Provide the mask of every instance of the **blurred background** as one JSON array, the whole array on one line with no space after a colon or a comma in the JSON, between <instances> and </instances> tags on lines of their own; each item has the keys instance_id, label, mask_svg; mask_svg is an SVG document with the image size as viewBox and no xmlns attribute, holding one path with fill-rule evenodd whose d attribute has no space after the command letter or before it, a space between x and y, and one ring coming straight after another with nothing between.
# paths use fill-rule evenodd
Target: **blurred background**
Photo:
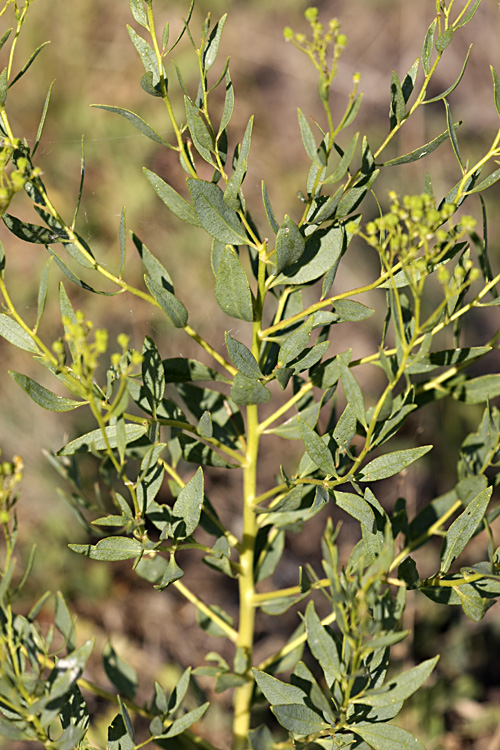
<instances>
[{"instance_id":1,"label":"blurred background","mask_svg":"<svg viewBox=\"0 0 500 750\"><path fill-rule=\"evenodd\" d=\"M118 227L123 204L127 208L127 223L170 270L180 299L201 301L191 317L194 327L222 351L224 330L230 325L213 302L208 240L180 224L157 199L142 173L143 165L155 171L184 194L186 185L175 154L144 138L123 119L89 106L94 103L112 104L136 111L166 138L170 133L162 105L141 90L142 65L125 29L131 19L127 0L35 0L17 50L17 69L44 40L52 41L12 93L10 115L15 134L34 140L49 82L56 80L38 160L49 192L62 215L71 218L78 192L82 134L85 142L86 178L78 228L95 253L115 270L119 267ZM37 563L26 591L26 607L47 588L63 590L78 618L80 640L95 634L97 657L109 637L122 657L132 662L141 675L140 700L151 677L169 687L192 660L201 665L206 651L222 644L197 630L195 612L170 590L161 594L131 574L129 564L95 564L68 551L67 544L88 539L57 489L60 481L42 451L57 451L65 441L92 427L86 414L54 415L36 408L8 376L7 369L24 372L54 388L44 372L34 370L28 358L0 339L0 356L5 364L0 373L0 445L5 459L20 453L27 465L19 509L23 557L35 538L38 546ZM296 108L322 122L315 72L304 56L283 40L283 26L307 32L303 14L310 3L299 0L198 0L191 25L195 37L208 10L215 20L228 11L219 60L230 57L237 107L229 130L233 144L240 139L250 115L256 114L245 197L261 220L260 182L264 178L279 222L285 213L301 212L296 193L304 187L308 166L298 130ZM403 644L398 656L405 666L439 652L443 654L433 684L419 692L401 718L402 725L415 732L429 750L500 750L500 620L496 607L477 625L467 621L461 612L445 610L419 596L407 609L405 627L415 628L414 639ZM356 71L360 73L363 102L356 125L375 151L387 133L392 69L402 78L420 52L423 38L436 9L434 0L325 0L316 3L323 21L337 16L348 39L333 91L339 114L344 109ZM449 99L454 120L464 120L458 134L463 158L473 160L487 150L499 127L493 100L490 63L500 71L500 14L497 1L484 0L472 23L457 33L435 77L431 96L447 88L458 76L470 42L475 43L463 81ZM401 493L415 509L454 485L457 452L464 435L478 424L481 409L443 401L409 425L407 437L438 444L432 459L379 499L390 506ZM177 332L125 295L117 300L86 294L64 282L73 304L110 331L111 342L122 330L131 336L131 344L140 349L145 334L153 334L163 356L200 356ZM424 163L386 171L376 184L377 198L386 206L389 187L402 194L422 192L425 168L431 173L436 197L441 198L460 178L450 144L445 144ZM18 307L35 320L39 278L47 259L43 248L17 242L1 228L0 236L7 252L7 279ZM442 102L418 111L384 155L388 159L424 144L447 128ZM191 586L208 593L215 585L220 604L234 614L235 590L196 563L185 567ZM298 535L288 544L280 586L295 584L298 559L314 562L317 554ZM239 517L232 481L214 471L207 477L209 491L216 493L227 519ZM226 692L208 714L204 734L224 748L228 734ZM494 272L499 271L499 191L495 186L486 196L490 227L490 254ZM155 0L158 29L169 19L174 39L190 3ZM360 246L339 281L347 288L368 276L374 260ZM356 357L377 347L380 321L375 315L372 338L369 326L353 344L348 331L337 344L340 351L354 344ZM47 312L41 330L49 342L61 335L57 306L49 303L61 278L52 271ZM174 54L190 90L196 91L196 67L191 48L185 41ZM264 656L281 640L270 617L261 617L257 652ZM478 346L500 325L494 307L491 320L473 322L470 335ZM104 746L103 732L110 718L96 700L90 704L100 715L93 741ZM127 279L140 286L142 266L129 247ZM28 205L20 195L11 208L15 215L33 221ZM357 537L346 521L342 539L347 554ZM90 666L90 678L105 682L98 658ZM368 393L373 389L373 371L358 375ZM0 749L22 750L23 744L0 739ZM291 632L298 622L295 609L288 618ZM175 71L170 66L171 92L176 89ZM210 684L200 681L199 690L210 694ZM487 363L490 372L498 370L498 359ZM480 217L479 203L466 205ZM94 468L89 465L89 486L94 480ZM173 96L180 113L183 99Z\"/></svg>"}]
</instances>

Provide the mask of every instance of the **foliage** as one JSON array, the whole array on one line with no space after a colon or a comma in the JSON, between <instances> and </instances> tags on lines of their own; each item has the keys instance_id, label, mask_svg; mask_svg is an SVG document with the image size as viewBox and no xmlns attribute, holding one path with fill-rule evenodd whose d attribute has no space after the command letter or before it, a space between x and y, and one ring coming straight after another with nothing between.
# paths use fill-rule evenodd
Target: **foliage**
<instances>
[{"instance_id":1,"label":"foliage","mask_svg":"<svg viewBox=\"0 0 500 750\"><path fill-rule=\"evenodd\" d=\"M15 27L2 35L0 46L11 44L0 80L0 201L4 224L18 239L44 246L50 256L40 282L36 320L23 317L9 289L5 250L0 254L1 336L36 360L69 395L61 396L21 372L10 375L40 407L60 413L88 407L96 427L68 442L51 460L72 488L70 499L92 536L88 544L70 544L73 551L98 561L133 561L133 570L160 591L172 586L199 610L201 627L234 643L233 664L211 652L206 659L217 664L196 671L214 677L216 693L234 689L233 750L284 748L414 748L423 746L394 720L406 700L429 679L438 655L398 674L391 670L391 648L410 634L400 626L408 590L417 590L438 604L460 605L468 618L478 622L500 594L500 557L491 526L499 511L490 501L499 478L500 411L490 402L500 394L500 374L475 374L476 364L497 348L500 329L482 346L464 345L462 328L469 315L482 307L489 316L500 300L487 252L486 211L480 194L500 178L500 169L482 173L500 154L500 128L486 154L472 165L462 157L448 98L463 76L469 52L457 80L438 96L429 96L430 83L453 37L473 18L482 0L468 0L459 11L454 0L439 0L419 57L403 78L392 72L388 134L376 149L351 129L362 100L357 74L344 112L332 107L332 86L346 40L336 19L324 28L315 9L306 10L311 36L285 28L284 37L308 57L316 70L325 123L312 122L298 109L298 125L310 167L296 208L279 221L272 208L272 190L262 183L263 208L269 226L261 226L246 203L242 187L248 168L254 117L250 118L238 144L229 146L235 99L228 61L217 63L226 15L213 25L208 15L198 43L191 28L192 2L180 35L171 44L168 25L158 34L151 0L128 0L136 27L127 29L144 67L141 88L164 104L173 137L168 141L139 115L117 105L95 105L121 117L159 146L175 150L187 178L183 196L150 169L143 170L154 191L178 220L211 237L214 296L223 313L238 321L238 338L226 331L224 356L192 327L197 300L180 301L168 269L135 233L127 234L125 209L118 229L119 257L114 271L98 259L76 228L85 169L73 218L66 221L51 198L35 160L49 106L50 86L33 147L13 131L6 107L13 86L26 73L44 45L14 74L14 52L32 0L6 0L0 16L13 15ZM117 712L108 729L109 750L155 746L215 749L194 730L209 704L185 707L192 669L185 670L169 697L157 682L146 706L135 704L138 677L110 646L103 653L103 666L118 694L109 693L81 677L94 643L79 645L72 617L61 593L55 595L54 627L45 633L38 618L50 595L45 593L25 616L15 612L16 598L30 571L14 586L17 487L22 471L21 458L1 464L1 521L5 540L0 589L0 733L13 740L34 740L49 749L89 748L86 690L115 703ZM410 518L401 499L391 513L377 497L378 482L396 477L429 452L432 445L401 446L398 438L411 415L445 397L483 406L480 425L462 441L455 485ZM162 357L163 342L147 335L137 350L123 333L108 356L108 335L73 306L67 291L73 284L116 305L124 292L156 310L201 347L204 360ZM323 576L307 564L299 568L296 585L283 590L267 586L282 558L287 534L298 532L331 502L359 523L360 537L345 565L339 559L338 528L327 520L322 538ZM450 140L458 165L458 180L441 199L435 196L428 173L418 195L389 195L388 207L371 216L370 197L380 171L420 160ZM229 614L199 598L184 581L183 559L198 555L217 575L238 579L240 616L235 627ZM396 158L384 159L386 147L418 108L442 100L447 127L428 143ZM253 657L257 611L278 616L307 598L300 624L276 653L258 664ZM207 466L242 474L241 532L226 527L204 488ZM384 307L378 350L361 358L335 347L338 325L361 331L375 310L356 299L369 292ZM200 71L197 93L186 90L181 70L175 71L185 103L182 119L173 114L174 76L166 72L170 55L180 42L191 44ZM375 254L377 269L369 283L342 291L336 275L352 244ZM301 455L293 474L280 467L277 448L275 485L260 489L260 456L278 438L299 444ZM41 333L50 274L63 274L59 296L61 331L55 342ZM82 488L79 471L81 454L92 454L99 467L101 493L91 500ZM412 553L441 536L440 564L432 575L421 576ZM370 404L358 375L367 364L379 369L384 383ZM483 528L489 540L482 560L465 566L458 559ZM125 278L129 246L138 252L144 267L144 287L134 287ZM26 222L9 211L23 189L43 224ZM276 720L252 729L252 709L266 700ZM482 237L476 233L476 220L458 208L479 193ZM500 117L500 81L492 67L494 104ZM150 720L147 734L133 722L133 714Z\"/></svg>"}]
</instances>

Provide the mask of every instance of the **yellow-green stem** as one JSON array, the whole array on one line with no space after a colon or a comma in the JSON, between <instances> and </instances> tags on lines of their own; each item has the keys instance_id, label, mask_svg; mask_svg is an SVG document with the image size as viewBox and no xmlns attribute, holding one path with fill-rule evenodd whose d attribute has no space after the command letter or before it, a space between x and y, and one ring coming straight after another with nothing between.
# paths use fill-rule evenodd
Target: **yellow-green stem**
<instances>
[{"instance_id":1,"label":"yellow-green stem","mask_svg":"<svg viewBox=\"0 0 500 750\"><path fill-rule=\"evenodd\" d=\"M237 646L239 652L245 656L247 667L246 682L236 689L234 699L233 750L246 750L248 746L248 734L250 726L253 678L251 673L255 622L254 593L254 554L257 531L257 526L255 510L257 466L259 442L258 423L258 407L250 404L247 408L247 460L243 474L243 536L240 548L240 572L239 583L240 607Z\"/></svg>"}]
</instances>

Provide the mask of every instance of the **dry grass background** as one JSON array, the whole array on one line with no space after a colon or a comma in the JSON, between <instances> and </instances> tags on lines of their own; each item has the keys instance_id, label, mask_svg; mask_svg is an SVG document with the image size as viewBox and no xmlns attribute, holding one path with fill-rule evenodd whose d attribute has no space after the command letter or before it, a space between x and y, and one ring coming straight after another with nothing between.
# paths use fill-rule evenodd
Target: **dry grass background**
<instances>
[{"instance_id":1,"label":"dry grass background","mask_svg":"<svg viewBox=\"0 0 500 750\"><path fill-rule=\"evenodd\" d=\"M168 133L161 107L140 89L141 64L125 29L130 20L127 0L35 0L19 60L45 39L52 40L18 88L13 120L17 132L33 138L48 83L56 77L53 101L39 154L45 180L63 214L71 216L78 188L81 134L85 134L87 174L79 228L98 255L117 265L119 213L125 203L129 224L170 269L181 300L200 299L191 316L196 328L222 350L225 321L210 300L211 274L207 261L208 244L171 217L152 193L140 170L144 164L166 177L182 192L184 177L171 153L144 139L119 118L89 107L91 103L115 104L138 112L162 133ZM23 540L40 544L39 558L29 592L34 595L46 587L63 589L78 613L80 638L97 635L96 654L110 636L118 651L144 675L170 684L177 674L174 662L184 666L222 644L198 631L193 610L173 594L152 592L148 585L129 575L128 565L104 566L84 560L67 551L66 544L85 539L56 490L57 481L41 450L56 450L87 423L86 418L39 413L6 374L7 368L28 372L26 359L2 341L0 442L5 458L17 452L25 456L26 476L20 507ZM251 159L245 194L260 216L260 179L267 184L278 217L298 204L295 195L304 183L307 166L298 131L296 108L321 119L314 73L303 56L282 40L282 27L304 28L303 13L308 4L300 0L199 0L193 30L209 9L215 17L229 11L220 57L230 55L237 102L231 133L234 141L239 138L251 113L256 113ZM421 600L408 614L416 628L416 638L401 655L403 661L430 655L438 648L444 652L439 681L404 715L405 724L422 738L430 750L499 750L500 700L500 628L495 608L480 625L473 625ZM353 72L360 71L364 98L357 126L375 147L386 133L391 69L403 76L420 52L423 37L434 12L434 0L325 0L317 3L323 18L338 17L349 40L334 89L341 111L350 90ZM470 40L475 42L469 67L460 88L450 98L454 119L465 120L459 134L463 154L475 158L498 130L498 118L493 105L489 63L499 69L500 14L497 1L484 0L473 22L456 36L436 79L434 93L446 88L459 72ZM412 428L441 443L439 472L435 463L430 476L412 475L406 486L388 489L389 504L402 492L416 505L447 489L453 480L453 457L466 429L476 424L477 410L456 411L443 404L435 417L425 417ZM122 296L117 306L113 300L85 295L66 286L74 304L114 334L125 330L138 347L147 332L154 336L164 357L195 354L176 332ZM36 315L37 280L46 258L40 248L17 243L1 232L8 257L8 276L18 305ZM439 104L428 107L404 128L389 157L420 145L445 129L444 108ZM401 193L421 191L423 178L421 163L392 172L377 184L377 194L383 202L390 184ZM459 178L451 148L446 144L429 163L436 194L444 194ZM190 584L206 592L216 585L219 604L234 613L234 587L222 587L202 565L187 568ZM281 586L295 582L296 558L313 562L317 551L296 536L288 548ZM230 520L239 518L231 483L215 471L208 481ZM206 734L226 747L228 730L225 694L206 722ZM492 262L499 267L498 189L488 195ZM189 3L156 0L158 18L171 21L174 34ZM281 638L269 617L261 617L257 651L265 656ZM360 250L340 281L347 286L369 272L370 261ZM44 331L55 340L59 330L57 311L47 311ZM181 69L194 71L186 45L177 54ZM374 347L369 330L355 344L360 352ZM140 263L130 254L128 272L139 283ZM89 678L103 680L98 660L91 663ZM0 749L20 750L23 744L0 741ZM486 330L474 330L475 344L489 338ZM271 459L264 463L263 483L274 467ZM28 208L20 202L14 213L28 217ZM373 388L373 373L365 373L364 387ZM348 548L353 538L348 527L344 541ZM51 290L55 293L58 280L53 274ZM297 621L294 613L289 622L292 630Z\"/></svg>"}]
</instances>

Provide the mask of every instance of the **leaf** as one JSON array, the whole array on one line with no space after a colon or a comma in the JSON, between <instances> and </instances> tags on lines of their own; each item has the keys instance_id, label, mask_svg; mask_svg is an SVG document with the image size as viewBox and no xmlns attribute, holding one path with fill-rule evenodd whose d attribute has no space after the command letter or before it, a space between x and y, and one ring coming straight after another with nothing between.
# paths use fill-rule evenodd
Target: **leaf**
<instances>
[{"instance_id":1,"label":"leaf","mask_svg":"<svg viewBox=\"0 0 500 750\"><path fill-rule=\"evenodd\" d=\"M352 373L346 364L341 361L340 364L340 370L342 383L346 397L347 402L353 411L356 417L361 424L366 427L366 419L363 395L360 386Z\"/></svg>"},{"instance_id":2,"label":"leaf","mask_svg":"<svg viewBox=\"0 0 500 750\"><path fill-rule=\"evenodd\" d=\"M439 147L443 143L449 139L449 131L447 130L426 144L404 155L380 164L381 167L396 166L413 162L418 160L431 153ZM453 131L456 131L461 125L463 121L459 121L453 124Z\"/></svg>"},{"instance_id":3,"label":"leaf","mask_svg":"<svg viewBox=\"0 0 500 750\"><path fill-rule=\"evenodd\" d=\"M165 387L165 376L163 362L155 343L151 337L146 336L144 342L142 353L142 361L141 365L143 382L145 395L149 403L152 415L155 416L157 407L161 404L164 395Z\"/></svg>"},{"instance_id":4,"label":"leaf","mask_svg":"<svg viewBox=\"0 0 500 750\"><path fill-rule=\"evenodd\" d=\"M146 72L152 73L154 86L159 82L158 62L153 48L131 27L127 24L127 30L130 38L140 57Z\"/></svg>"},{"instance_id":5,"label":"leaf","mask_svg":"<svg viewBox=\"0 0 500 750\"><path fill-rule=\"evenodd\" d=\"M271 706L277 705L304 704L305 694L300 688L290 684L285 683L266 673L257 669L252 669L255 679L259 688Z\"/></svg>"},{"instance_id":6,"label":"leaf","mask_svg":"<svg viewBox=\"0 0 500 750\"><path fill-rule=\"evenodd\" d=\"M443 99L446 111L446 117L448 128L448 132L454 153L461 168L463 173L465 171L463 165L461 157L457 138L451 114L451 109L448 101L445 99Z\"/></svg>"},{"instance_id":7,"label":"leaf","mask_svg":"<svg viewBox=\"0 0 500 750\"><path fill-rule=\"evenodd\" d=\"M442 100L451 94L459 84L465 72L472 46L472 43L469 47L465 60L460 73L454 84L453 84L441 94L437 96L430 99L427 99L422 103L427 104Z\"/></svg>"},{"instance_id":8,"label":"leaf","mask_svg":"<svg viewBox=\"0 0 500 750\"><path fill-rule=\"evenodd\" d=\"M335 311L340 317L341 321L357 322L365 320L371 317L375 313L374 309L368 307L361 303L354 300L345 299L335 301L334 306Z\"/></svg>"},{"instance_id":9,"label":"leaf","mask_svg":"<svg viewBox=\"0 0 500 750\"><path fill-rule=\"evenodd\" d=\"M183 328L187 325L188 319L188 311L184 305L175 295L149 276L145 276L145 283L151 294L161 307L176 328Z\"/></svg>"},{"instance_id":10,"label":"leaf","mask_svg":"<svg viewBox=\"0 0 500 750\"><path fill-rule=\"evenodd\" d=\"M352 702L377 707L389 705L406 700L407 698L417 691L428 678L439 660L439 655L423 662L417 666L389 680L389 682L381 688L373 690L368 690L364 695L353 697Z\"/></svg>"},{"instance_id":11,"label":"leaf","mask_svg":"<svg viewBox=\"0 0 500 750\"><path fill-rule=\"evenodd\" d=\"M356 132L343 153L333 173L323 180L323 184L336 183L342 179L347 171L353 158L359 136L359 132Z\"/></svg>"},{"instance_id":12,"label":"leaf","mask_svg":"<svg viewBox=\"0 0 500 750\"><path fill-rule=\"evenodd\" d=\"M174 721L167 731L167 732L158 737L165 738L165 739L177 736L185 731L196 722L200 720L208 708L210 704L207 702L199 707L188 712Z\"/></svg>"},{"instance_id":13,"label":"leaf","mask_svg":"<svg viewBox=\"0 0 500 750\"><path fill-rule=\"evenodd\" d=\"M225 76L225 96L223 112L222 114L217 137L219 138L226 128L230 121L234 110L234 90L229 71L227 69Z\"/></svg>"},{"instance_id":14,"label":"leaf","mask_svg":"<svg viewBox=\"0 0 500 750\"><path fill-rule=\"evenodd\" d=\"M453 36L454 30L452 26L450 26L440 35L436 41L435 46L436 50L441 53L448 47L452 40Z\"/></svg>"},{"instance_id":15,"label":"leaf","mask_svg":"<svg viewBox=\"0 0 500 750\"><path fill-rule=\"evenodd\" d=\"M262 194L264 206L269 223L273 231L276 233L279 231L279 224L276 222L273 209L272 208L266 186L263 180L261 184L262 190Z\"/></svg>"},{"instance_id":16,"label":"leaf","mask_svg":"<svg viewBox=\"0 0 500 750\"><path fill-rule=\"evenodd\" d=\"M92 104L91 106L94 108L103 110L117 114L129 121L137 130L151 140L165 146L170 146L170 144L155 130L138 115L130 110L115 106L100 104Z\"/></svg>"},{"instance_id":17,"label":"leaf","mask_svg":"<svg viewBox=\"0 0 500 750\"><path fill-rule=\"evenodd\" d=\"M160 582L155 584L154 588L161 591L168 587L169 585L178 580L184 576L184 572L178 565L175 560L174 554L172 553L169 560L168 564L163 574L163 576Z\"/></svg>"},{"instance_id":18,"label":"leaf","mask_svg":"<svg viewBox=\"0 0 500 750\"><path fill-rule=\"evenodd\" d=\"M174 289L172 280L169 273L158 259L150 252L146 246L135 233L132 232L131 235L133 242L140 256L148 274L153 280L169 291L173 293Z\"/></svg>"},{"instance_id":19,"label":"leaf","mask_svg":"<svg viewBox=\"0 0 500 750\"><path fill-rule=\"evenodd\" d=\"M321 732L330 726L323 718L320 714L304 705L297 704L295 705L276 705L271 708L273 712L281 725L296 736L305 736L316 733Z\"/></svg>"},{"instance_id":20,"label":"leaf","mask_svg":"<svg viewBox=\"0 0 500 750\"><path fill-rule=\"evenodd\" d=\"M245 405L263 403L269 402L271 398L271 394L269 390L255 378L249 378L238 371L234 379L233 385L230 392L231 398L237 405Z\"/></svg>"},{"instance_id":21,"label":"leaf","mask_svg":"<svg viewBox=\"0 0 500 750\"><path fill-rule=\"evenodd\" d=\"M358 475L358 479L363 482L376 481L390 477L400 472L412 463L420 458L433 448L432 444L420 447L411 449L395 451L376 458L371 461L361 469Z\"/></svg>"},{"instance_id":22,"label":"leaf","mask_svg":"<svg viewBox=\"0 0 500 750\"><path fill-rule=\"evenodd\" d=\"M276 240L276 273L279 273L299 260L305 250L306 241L298 227L286 214L282 226L279 228Z\"/></svg>"},{"instance_id":23,"label":"leaf","mask_svg":"<svg viewBox=\"0 0 500 750\"><path fill-rule=\"evenodd\" d=\"M67 233L63 232L58 233L49 228L23 221L9 214L2 214L2 219L7 228L18 238L30 243L47 245L51 243L57 243L68 239Z\"/></svg>"},{"instance_id":24,"label":"leaf","mask_svg":"<svg viewBox=\"0 0 500 750\"><path fill-rule=\"evenodd\" d=\"M29 334L24 329L20 324L7 314L0 313L0 335L12 344L18 348L33 354L41 354L41 353L37 345Z\"/></svg>"},{"instance_id":25,"label":"leaf","mask_svg":"<svg viewBox=\"0 0 500 750\"><path fill-rule=\"evenodd\" d=\"M248 159L250 148L254 117L251 116L247 125L237 160L234 166L234 170L224 192L224 201L229 207L235 211L239 210L242 204L242 199L240 195L240 189L247 172L248 164Z\"/></svg>"},{"instance_id":26,"label":"leaf","mask_svg":"<svg viewBox=\"0 0 500 750\"><path fill-rule=\"evenodd\" d=\"M500 168L495 170L486 178L480 182L476 184L473 188L467 191L467 194L472 194L476 193L481 192L490 187L494 184L500 180Z\"/></svg>"},{"instance_id":27,"label":"leaf","mask_svg":"<svg viewBox=\"0 0 500 750\"><path fill-rule=\"evenodd\" d=\"M455 398L470 404L477 404L486 402L487 400L491 400L500 396L500 375L496 374L482 376L461 382L458 386L453 389L453 394Z\"/></svg>"},{"instance_id":28,"label":"leaf","mask_svg":"<svg viewBox=\"0 0 500 750\"><path fill-rule=\"evenodd\" d=\"M491 71L493 80L494 98L495 107L498 115L500 118L500 81L495 69L491 65L490 67Z\"/></svg>"},{"instance_id":29,"label":"leaf","mask_svg":"<svg viewBox=\"0 0 500 750\"><path fill-rule=\"evenodd\" d=\"M110 681L117 690L126 697L133 701L138 685L138 678L135 669L121 658L115 650L109 641L105 646L103 652L103 666L107 676Z\"/></svg>"},{"instance_id":30,"label":"leaf","mask_svg":"<svg viewBox=\"0 0 500 750\"><path fill-rule=\"evenodd\" d=\"M203 502L204 490L204 481L203 472L200 466L195 474L183 488L179 494L172 508L172 530L173 536L177 539L182 539L191 536L199 524Z\"/></svg>"},{"instance_id":31,"label":"leaf","mask_svg":"<svg viewBox=\"0 0 500 750\"><path fill-rule=\"evenodd\" d=\"M236 213L225 204L222 191L217 185L194 178L188 178L187 182L193 201L194 208L202 227L214 238L226 244L247 244L248 240L244 229Z\"/></svg>"},{"instance_id":32,"label":"leaf","mask_svg":"<svg viewBox=\"0 0 500 750\"><path fill-rule=\"evenodd\" d=\"M193 207L186 201L167 183L155 173L145 167L143 170L146 177L154 189L158 196L173 213L185 223L196 226L201 226L200 221Z\"/></svg>"},{"instance_id":33,"label":"leaf","mask_svg":"<svg viewBox=\"0 0 500 750\"><path fill-rule=\"evenodd\" d=\"M474 498L467 506L463 512L451 525L447 532L443 542L441 553L441 563L440 572L447 573L455 559L459 556L469 541L472 537L483 518L492 494L492 487L487 487Z\"/></svg>"},{"instance_id":34,"label":"leaf","mask_svg":"<svg viewBox=\"0 0 500 750\"><path fill-rule=\"evenodd\" d=\"M307 120L303 114L300 108L298 110L298 117L302 140L305 149L308 156L312 162L318 162L317 151L317 147L315 139L310 126Z\"/></svg>"},{"instance_id":35,"label":"leaf","mask_svg":"<svg viewBox=\"0 0 500 750\"><path fill-rule=\"evenodd\" d=\"M107 750L134 750L135 746L134 738L130 736L130 735L122 715L120 713L116 715L108 729L108 735Z\"/></svg>"},{"instance_id":36,"label":"leaf","mask_svg":"<svg viewBox=\"0 0 500 750\"><path fill-rule=\"evenodd\" d=\"M341 674L340 663L337 650L337 646L334 639L328 632L322 624L315 610L314 603L310 602L307 606L304 620L307 634L307 641L310 649L314 657L319 663L323 671L328 687L331 688L334 682L341 679Z\"/></svg>"},{"instance_id":37,"label":"leaf","mask_svg":"<svg viewBox=\"0 0 500 750\"><path fill-rule=\"evenodd\" d=\"M76 453L87 453L93 451L105 450L107 446L101 429L96 429L72 441L58 451L56 455L72 455ZM147 429L146 425L130 424L126 424L126 434L127 444L133 442L141 437L146 433ZM105 429L106 437L110 447L113 448L117 446L116 425L108 425Z\"/></svg>"},{"instance_id":38,"label":"leaf","mask_svg":"<svg viewBox=\"0 0 500 750\"><path fill-rule=\"evenodd\" d=\"M222 254L216 277L215 294L219 307L228 315L251 323L254 317L252 296L247 277L235 251L227 244Z\"/></svg>"},{"instance_id":39,"label":"leaf","mask_svg":"<svg viewBox=\"0 0 500 750\"><path fill-rule=\"evenodd\" d=\"M309 316L304 323L285 339L279 350L277 367L282 368L297 357L301 355L308 345L314 325L314 320L313 316Z\"/></svg>"},{"instance_id":40,"label":"leaf","mask_svg":"<svg viewBox=\"0 0 500 750\"><path fill-rule=\"evenodd\" d=\"M74 650L75 646L75 628L74 623L65 600L61 592L57 592L55 604L55 626L64 638L65 646L69 652Z\"/></svg>"},{"instance_id":41,"label":"leaf","mask_svg":"<svg viewBox=\"0 0 500 750\"><path fill-rule=\"evenodd\" d=\"M371 505L363 498L356 494L336 491L334 493L336 505L364 525L369 529L373 529L375 522L375 516Z\"/></svg>"},{"instance_id":42,"label":"leaf","mask_svg":"<svg viewBox=\"0 0 500 750\"><path fill-rule=\"evenodd\" d=\"M8 85L7 68L4 68L0 74L0 106L4 106L6 101L7 95Z\"/></svg>"},{"instance_id":43,"label":"leaf","mask_svg":"<svg viewBox=\"0 0 500 750\"><path fill-rule=\"evenodd\" d=\"M165 707L165 713L168 709L169 714L174 714L180 707L189 687L191 671L189 666L182 674L171 693L168 703L168 707Z\"/></svg>"},{"instance_id":44,"label":"leaf","mask_svg":"<svg viewBox=\"0 0 500 750\"><path fill-rule=\"evenodd\" d=\"M234 338L226 331L225 336L226 346L230 357L234 364L240 372L248 378L253 379L258 379L264 377L257 361L251 351L243 344Z\"/></svg>"},{"instance_id":45,"label":"leaf","mask_svg":"<svg viewBox=\"0 0 500 750\"><path fill-rule=\"evenodd\" d=\"M377 178L380 170L377 169L366 175L362 175L354 184L343 196L337 209L336 215L339 219L343 218L353 212L359 205Z\"/></svg>"},{"instance_id":46,"label":"leaf","mask_svg":"<svg viewBox=\"0 0 500 750\"><path fill-rule=\"evenodd\" d=\"M391 81L391 98L390 121L391 130L403 121L406 115L406 104L399 78L395 71L393 71Z\"/></svg>"},{"instance_id":47,"label":"leaf","mask_svg":"<svg viewBox=\"0 0 500 750\"><path fill-rule=\"evenodd\" d=\"M223 30L227 17L227 13L221 17L212 30L203 50L202 57L202 62L203 70L206 72L212 67L216 59L218 53Z\"/></svg>"},{"instance_id":48,"label":"leaf","mask_svg":"<svg viewBox=\"0 0 500 750\"><path fill-rule=\"evenodd\" d=\"M135 21L140 25L149 30L149 26L146 12L143 5L142 0L129 0L130 9Z\"/></svg>"},{"instance_id":49,"label":"leaf","mask_svg":"<svg viewBox=\"0 0 500 750\"><path fill-rule=\"evenodd\" d=\"M112 536L100 540L96 545L74 544L70 544L69 548L78 553L95 560L106 561L118 561L136 558L141 552L143 548L141 543L137 539L120 536Z\"/></svg>"},{"instance_id":50,"label":"leaf","mask_svg":"<svg viewBox=\"0 0 500 750\"><path fill-rule=\"evenodd\" d=\"M421 57L422 59L422 66L426 76L429 74L431 66L431 60L434 47L434 40L437 23L437 19L434 19L428 29L424 40Z\"/></svg>"},{"instance_id":51,"label":"leaf","mask_svg":"<svg viewBox=\"0 0 500 750\"><path fill-rule=\"evenodd\" d=\"M15 381L30 397L33 401L43 408L55 412L64 412L72 410L88 403L87 401L76 401L58 396L27 376L14 371L8 371Z\"/></svg>"},{"instance_id":52,"label":"leaf","mask_svg":"<svg viewBox=\"0 0 500 750\"><path fill-rule=\"evenodd\" d=\"M8 88L11 88L27 71L44 47L50 43L48 40L39 46L31 55L28 60L25 64L17 74L10 82Z\"/></svg>"},{"instance_id":53,"label":"leaf","mask_svg":"<svg viewBox=\"0 0 500 750\"><path fill-rule=\"evenodd\" d=\"M302 439L307 453L315 464L328 476L336 476L336 470L333 458L328 448L320 437L304 420L299 417L298 423Z\"/></svg>"},{"instance_id":54,"label":"leaf","mask_svg":"<svg viewBox=\"0 0 500 750\"><path fill-rule=\"evenodd\" d=\"M186 94L184 97L186 116L189 129L194 146L203 159L211 164L214 164L211 152L214 150L214 139L206 124L200 111ZM214 183L206 183L212 185Z\"/></svg>"},{"instance_id":55,"label":"leaf","mask_svg":"<svg viewBox=\"0 0 500 750\"><path fill-rule=\"evenodd\" d=\"M393 725L386 723L371 723L369 724L353 724L349 725L350 730L367 742L369 746L375 750L426 750L415 737L405 730Z\"/></svg>"},{"instance_id":56,"label":"leaf","mask_svg":"<svg viewBox=\"0 0 500 750\"><path fill-rule=\"evenodd\" d=\"M469 11L461 20L456 26L456 29L461 28L472 20L481 3L481 0L475 0L473 7Z\"/></svg>"},{"instance_id":57,"label":"leaf","mask_svg":"<svg viewBox=\"0 0 500 750\"><path fill-rule=\"evenodd\" d=\"M317 280L327 272L339 259L346 246L346 237L344 227L340 225L333 225L316 231L306 239L305 249L300 259L295 263L285 269L282 273L278 274L270 286L274 287L279 284L305 284Z\"/></svg>"}]
</instances>

